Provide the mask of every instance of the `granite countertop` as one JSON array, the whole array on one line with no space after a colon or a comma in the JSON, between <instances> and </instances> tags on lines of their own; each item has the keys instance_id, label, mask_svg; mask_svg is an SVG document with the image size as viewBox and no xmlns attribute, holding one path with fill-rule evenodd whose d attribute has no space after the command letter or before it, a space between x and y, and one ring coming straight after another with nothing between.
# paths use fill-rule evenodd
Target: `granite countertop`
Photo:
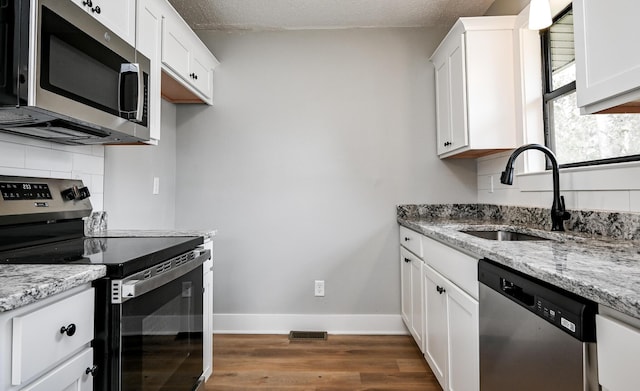
<instances>
[{"instance_id":1,"label":"granite countertop","mask_svg":"<svg viewBox=\"0 0 640 391\"><path fill-rule=\"evenodd\" d=\"M597 238L578 232L555 232L518 225L472 218L454 218L406 216L398 216L398 221L401 225L480 258L485 257L504 265L636 318L640 318L640 241L601 237ZM479 238L459 231L462 230L494 230L496 229L508 230L540 236L551 240L537 241L497 241Z\"/></svg>"},{"instance_id":2,"label":"granite countertop","mask_svg":"<svg viewBox=\"0 0 640 391\"><path fill-rule=\"evenodd\" d=\"M12 310L45 298L103 277L106 273L106 267L101 265L0 265L0 312Z\"/></svg>"}]
</instances>

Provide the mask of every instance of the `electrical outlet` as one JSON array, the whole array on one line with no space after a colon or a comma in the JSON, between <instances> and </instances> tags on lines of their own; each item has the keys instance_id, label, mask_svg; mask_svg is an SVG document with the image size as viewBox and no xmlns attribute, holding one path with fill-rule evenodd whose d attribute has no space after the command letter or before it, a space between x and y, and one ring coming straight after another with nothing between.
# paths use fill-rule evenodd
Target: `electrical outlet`
<instances>
[{"instance_id":1,"label":"electrical outlet","mask_svg":"<svg viewBox=\"0 0 640 391\"><path fill-rule=\"evenodd\" d=\"M159 194L159 177L154 177L153 180L153 194L155 195Z\"/></svg>"},{"instance_id":2,"label":"electrical outlet","mask_svg":"<svg viewBox=\"0 0 640 391\"><path fill-rule=\"evenodd\" d=\"M324 297L325 295L325 281L323 280L315 280L314 287L314 292L316 297Z\"/></svg>"}]
</instances>

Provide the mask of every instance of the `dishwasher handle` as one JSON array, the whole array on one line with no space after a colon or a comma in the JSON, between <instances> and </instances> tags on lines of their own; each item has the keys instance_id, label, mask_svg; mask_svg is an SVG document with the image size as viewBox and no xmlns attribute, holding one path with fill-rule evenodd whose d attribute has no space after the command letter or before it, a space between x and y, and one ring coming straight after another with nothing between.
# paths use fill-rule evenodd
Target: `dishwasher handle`
<instances>
[{"instance_id":1,"label":"dishwasher handle","mask_svg":"<svg viewBox=\"0 0 640 391\"><path fill-rule=\"evenodd\" d=\"M525 292L523 288L508 280L502 277L500 279L500 288L502 292L524 305L530 307L534 306L535 302L535 297L530 294Z\"/></svg>"}]
</instances>

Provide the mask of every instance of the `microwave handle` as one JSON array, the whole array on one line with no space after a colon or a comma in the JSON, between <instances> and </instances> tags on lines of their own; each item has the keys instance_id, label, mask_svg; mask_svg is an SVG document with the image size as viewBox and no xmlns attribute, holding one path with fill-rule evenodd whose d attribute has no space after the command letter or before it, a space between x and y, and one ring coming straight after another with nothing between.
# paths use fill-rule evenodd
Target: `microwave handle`
<instances>
[{"instance_id":1,"label":"microwave handle","mask_svg":"<svg viewBox=\"0 0 640 391\"><path fill-rule=\"evenodd\" d=\"M118 105L120 111L122 111L122 104L120 100L122 95L122 88L124 88L124 82L123 73L135 73L137 77L137 102L135 112L135 116L133 119L137 122L141 122L143 118L144 100L144 83L143 74L140 70L140 67L138 63L122 63L121 66L119 76L119 82Z\"/></svg>"}]
</instances>

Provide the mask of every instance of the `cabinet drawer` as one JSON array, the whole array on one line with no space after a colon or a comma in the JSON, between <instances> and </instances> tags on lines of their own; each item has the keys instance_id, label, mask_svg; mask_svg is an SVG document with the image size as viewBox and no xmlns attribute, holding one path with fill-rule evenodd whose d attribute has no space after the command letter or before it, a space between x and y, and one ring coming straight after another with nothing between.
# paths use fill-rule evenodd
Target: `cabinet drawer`
<instances>
[{"instance_id":1,"label":"cabinet drawer","mask_svg":"<svg viewBox=\"0 0 640 391\"><path fill-rule=\"evenodd\" d=\"M637 390L640 383L640 374L638 370L637 354L640 350L640 330L603 315L596 315L598 370L599 383L609 391L628 391Z\"/></svg>"},{"instance_id":2,"label":"cabinet drawer","mask_svg":"<svg viewBox=\"0 0 640 391\"><path fill-rule=\"evenodd\" d=\"M400 244L406 248L419 257L422 258L423 256L422 235L405 227L400 226Z\"/></svg>"},{"instance_id":3,"label":"cabinet drawer","mask_svg":"<svg viewBox=\"0 0 640 391\"><path fill-rule=\"evenodd\" d=\"M20 385L78 351L92 340L94 335L94 289L89 289L24 315L13 317L12 344L12 385ZM63 327L69 327L76 329L67 336L67 332L61 332Z\"/></svg>"},{"instance_id":4,"label":"cabinet drawer","mask_svg":"<svg viewBox=\"0 0 640 391\"><path fill-rule=\"evenodd\" d=\"M32 384L20 391L40 391L63 390L70 390L89 391L93 389L93 376L88 372L93 366L93 348L87 348L77 355L62 364Z\"/></svg>"},{"instance_id":5,"label":"cabinet drawer","mask_svg":"<svg viewBox=\"0 0 640 391\"><path fill-rule=\"evenodd\" d=\"M427 254L424 259L426 264L430 266L447 278L475 299L478 300L478 282L477 277L478 259L472 257L454 249L435 240L423 237L423 243L424 249Z\"/></svg>"}]
</instances>

